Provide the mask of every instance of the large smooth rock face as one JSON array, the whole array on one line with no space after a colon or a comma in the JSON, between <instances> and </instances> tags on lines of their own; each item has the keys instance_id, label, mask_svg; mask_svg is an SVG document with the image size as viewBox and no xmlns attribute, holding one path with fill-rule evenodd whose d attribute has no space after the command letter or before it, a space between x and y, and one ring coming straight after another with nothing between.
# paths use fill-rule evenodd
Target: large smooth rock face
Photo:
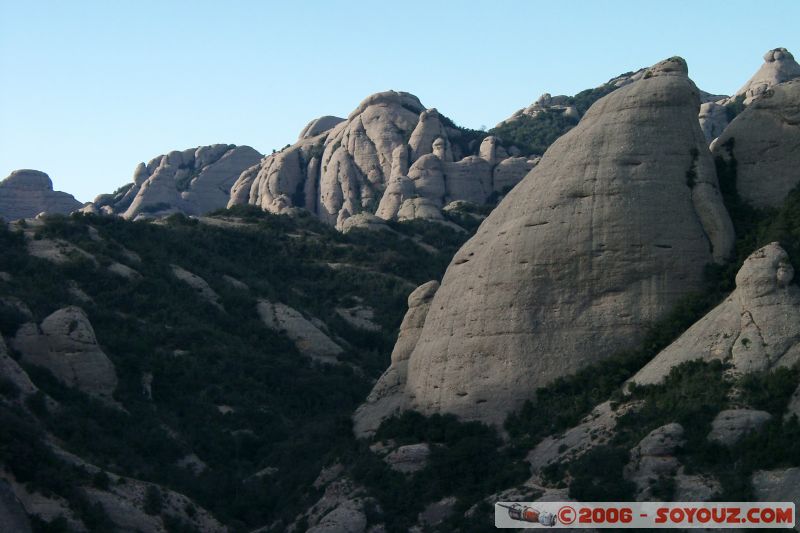
<instances>
[{"instance_id":1,"label":"large smooth rock face","mask_svg":"<svg viewBox=\"0 0 800 533\"><path fill-rule=\"evenodd\" d=\"M743 96L745 105L749 104L755 99L761 96L774 86L787 81L800 77L800 66L795 60L792 54L785 48L777 48L767 52L764 56L765 62L747 83L737 91L736 96Z\"/></svg>"},{"instance_id":2,"label":"large smooth rock face","mask_svg":"<svg viewBox=\"0 0 800 533\"><path fill-rule=\"evenodd\" d=\"M653 500L652 483L661 477L673 477L681 465L675 455L677 449L685 443L684 437L684 429L679 423L671 423L655 429L640 441L630 452L630 460L624 470L625 478L635 483L637 487L636 500L641 501Z\"/></svg>"},{"instance_id":3,"label":"large smooth rock face","mask_svg":"<svg viewBox=\"0 0 800 533\"><path fill-rule=\"evenodd\" d=\"M0 217L8 221L24 218L32 218L43 212L50 214L67 214L82 207L81 203L68 193L53 190L52 181L46 173L35 170L22 169L14 171L6 178L0 182Z\"/></svg>"},{"instance_id":4,"label":"large smooth rock face","mask_svg":"<svg viewBox=\"0 0 800 533\"><path fill-rule=\"evenodd\" d=\"M274 213L283 213L298 207L307 209L323 220L342 230L347 219L363 212L385 219L442 219L441 210L450 201L464 200L483 205L495 192L516 184L536 162L523 159L512 165L504 165L495 185L494 171L510 155L492 141L472 151L482 155L466 157L456 140L464 135L435 109L426 109L415 96L405 92L387 91L368 96L345 120L327 116L309 123L295 144L266 157L257 169L244 172L233 186L228 206L248 203Z\"/></svg>"},{"instance_id":5,"label":"large smooth rock face","mask_svg":"<svg viewBox=\"0 0 800 533\"><path fill-rule=\"evenodd\" d=\"M800 288L793 284L794 270L785 251L776 243L772 243L749 255L736 277L736 289L726 300L711 311L647 364L630 381L642 385L660 383L675 366L690 360L728 360L739 373L767 370L781 366L789 367L800 361Z\"/></svg>"},{"instance_id":6,"label":"large smooth rock face","mask_svg":"<svg viewBox=\"0 0 800 533\"><path fill-rule=\"evenodd\" d=\"M737 116L712 145L713 154L726 160L735 159L737 172L736 183L737 191L742 198L757 207L779 207L790 190L800 183L800 79L773 86L770 91L763 93L750 106Z\"/></svg>"},{"instance_id":7,"label":"large smooth rock face","mask_svg":"<svg viewBox=\"0 0 800 533\"><path fill-rule=\"evenodd\" d=\"M146 164L140 163L134 172L133 183L123 188L114 195L102 195L83 210L90 212L115 213L129 219L166 215L179 212L190 215L201 215L219 208L224 208L228 203L232 186L247 169L259 163L263 156L251 147L222 144L217 144L172 152L154 158Z\"/></svg>"},{"instance_id":8,"label":"large smooth rock face","mask_svg":"<svg viewBox=\"0 0 800 533\"><path fill-rule=\"evenodd\" d=\"M408 362L407 405L425 413L450 412L463 418L500 423L540 386L621 350L632 348L642 337L646 324L664 315L682 296L702 286L704 265L727 258L733 242L733 229L719 194L714 167L697 120L700 99L683 60L676 57L653 66L643 78L623 87L594 103L579 125L553 144L533 171L509 194L454 257L433 300L421 335Z\"/></svg>"},{"instance_id":9,"label":"large smooth rock face","mask_svg":"<svg viewBox=\"0 0 800 533\"><path fill-rule=\"evenodd\" d=\"M20 327L11 343L12 347L21 353L23 361L49 369L55 377L67 385L104 400L113 401L112 395L117 385L117 378L113 364L97 343L94 331L84 311L77 306L70 306L56 311L44 319L40 326L32 322L24 324Z\"/></svg>"}]
</instances>

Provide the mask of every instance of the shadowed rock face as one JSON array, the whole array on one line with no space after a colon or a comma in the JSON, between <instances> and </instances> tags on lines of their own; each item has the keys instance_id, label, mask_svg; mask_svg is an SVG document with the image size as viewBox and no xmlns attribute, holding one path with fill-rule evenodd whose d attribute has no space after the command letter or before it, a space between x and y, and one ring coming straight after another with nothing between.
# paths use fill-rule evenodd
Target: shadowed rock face
<instances>
[{"instance_id":1,"label":"shadowed rock face","mask_svg":"<svg viewBox=\"0 0 800 533\"><path fill-rule=\"evenodd\" d=\"M743 96L746 105L765 93L774 86L787 81L800 77L800 65L795 60L792 54L785 48L777 48L764 53L764 63L748 82L736 92L736 96Z\"/></svg>"},{"instance_id":2,"label":"shadowed rock face","mask_svg":"<svg viewBox=\"0 0 800 533\"><path fill-rule=\"evenodd\" d=\"M713 154L727 161L736 159L736 188L742 198L757 207L776 207L781 204L791 189L800 183L800 106L800 79L773 86L761 95L731 123L711 146Z\"/></svg>"},{"instance_id":3,"label":"shadowed rock face","mask_svg":"<svg viewBox=\"0 0 800 533\"><path fill-rule=\"evenodd\" d=\"M20 352L24 361L50 370L55 377L67 385L78 389L107 401L113 401L112 395L117 385L117 378L114 365L98 345L93 328L83 310L72 305L58 310L50 315L38 326L32 322L24 324L20 327L11 345Z\"/></svg>"},{"instance_id":4,"label":"shadowed rock face","mask_svg":"<svg viewBox=\"0 0 800 533\"><path fill-rule=\"evenodd\" d=\"M595 103L578 126L554 143L537 167L506 197L453 259L430 306L422 331L409 360L405 405L425 413L448 412L464 417L498 424L540 386L623 349L634 347L641 340L646 324L664 315L683 295L702 286L704 265L727 258L733 243L733 229L718 192L715 171L697 120L700 97L683 60L677 57L655 65L641 79L619 89Z\"/></svg>"},{"instance_id":5,"label":"shadowed rock face","mask_svg":"<svg viewBox=\"0 0 800 533\"><path fill-rule=\"evenodd\" d=\"M54 191L52 181L46 173L34 170L23 169L14 171L5 179L0 182L0 218L8 220L14 220L22 218L31 218L43 212L50 214L67 214L82 207L82 204L71 195L64 192Z\"/></svg>"}]
</instances>

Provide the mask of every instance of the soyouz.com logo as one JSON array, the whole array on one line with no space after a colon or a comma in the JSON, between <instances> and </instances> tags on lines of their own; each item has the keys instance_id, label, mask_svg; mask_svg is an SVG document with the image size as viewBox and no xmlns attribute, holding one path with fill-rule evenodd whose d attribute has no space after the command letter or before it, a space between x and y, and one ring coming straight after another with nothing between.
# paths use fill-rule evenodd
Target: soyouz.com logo
<instances>
[{"instance_id":1,"label":"soyouz.com logo","mask_svg":"<svg viewBox=\"0 0 800 533\"><path fill-rule=\"evenodd\" d=\"M638 528L720 528L731 529L754 528L793 528L796 522L795 504L791 502L621 502L617 503L603 502L497 502L495 506L495 526L499 528L611 528L615 529Z\"/></svg>"}]
</instances>

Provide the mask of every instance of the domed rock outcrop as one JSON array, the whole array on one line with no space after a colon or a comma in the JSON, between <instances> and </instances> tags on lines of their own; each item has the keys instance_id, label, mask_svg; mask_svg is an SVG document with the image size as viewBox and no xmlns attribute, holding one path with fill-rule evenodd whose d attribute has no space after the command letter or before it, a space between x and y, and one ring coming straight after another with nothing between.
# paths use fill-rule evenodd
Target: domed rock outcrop
<instances>
[{"instance_id":1,"label":"domed rock outcrop","mask_svg":"<svg viewBox=\"0 0 800 533\"><path fill-rule=\"evenodd\" d=\"M329 120L317 128L314 121L304 129L298 142L265 158L257 169L250 169L242 174L232 188L229 206L248 203L277 214L299 207L309 210L323 220L341 229L348 218L364 211L384 219L415 218L441 219L441 208L452 200L466 200L483 205L495 191L515 185L535 163L524 158L503 167L498 187L494 182L494 171L510 154L493 144L484 150L463 130L456 127L435 109L426 109L415 96L405 92L387 91L369 96L342 122Z\"/></svg>"},{"instance_id":2,"label":"domed rock outcrop","mask_svg":"<svg viewBox=\"0 0 800 533\"><path fill-rule=\"evenodd\" d=\"M732 120L729 112L737 108L746 107L755 102L763 96L770 96L772 88L780 84L800 77L800 67L789 51L784 48L777 48L767 52L764 56L765 62L744 86L731 97L711 97L703 103L700 109L699 120L704 133L709 143L719 137Z\"/></svg>"},{"instance_id":3,"label":"domed rock outcrop","mask_svg":"<svg viewBox=\"0 0 800 533\"><path fill-rule=\"evenodd\" d=\"M735 96L743 96L745 105L749 104L755 99L767 92L776 85L800 77L800 65L795 60L793 55L785 48L777 48L764 53L764 63L756 73L737 92Z\"/></svg>"},{"instance_id":4,"label":"domed rock outcrop","mask_svg":"<svg viewBox=\"0 0 800 533\"><path fill-rule=\"evenodd\" d=\"M68 193L53 190L53 185L51 179L46 173L35 170L24 169L14 171L6 178L0 182L0 218L7 220L14 220L24 218L32 218L43 212L50 214L67 214L82 207L81 203Z\"/></svg>"},{"instance_id":5,"label":"domed rock outcrop","mask_svg":"<svg viewBox=\"0 0 800 533\"><path fill-rule=\"evenodd\" d=\"M140 216L158 216L179 212L191 215L200 215L226 206L229 200L231 187L244 171L258 163L263 156L251 147L222 144L217 144L173 152L156 157L146 164L140 163L135 170L132 183L112 195L100 195L84 210L88 212L100 212L108 214L118 214L130 220Z\"/></svg>"},{"instance_id":6,"label":"domed rock outcrop","mask_svg":"<svg viewBox=\"0 0 800 533\"><path fill-rule=\"evenodd\" d=\"M736 289L728 298L690 328L639 371L630 381L643 385L661 382L669 373L672 368L684 362L697 359L730 361L736 371L743 373L770 369L780 366L791 366L800 361L800 288L790 282L795 274L786 252L776 243L771 243L750 255L736 276Z\"/></svg>"},{"instance_id":7,"label":"domed rock outcrop","mask_svg":"<svg viewBox=\"0 0 800 533\"><path fill-rule=\"evenodd\" d=\"M32 322L21 325L10 345L21 354L23 361L46 368L52 372L55 377L67 385L78 389L107 401L113 401L112 395L117 385L117 378L114 365L99 346L93 329L84 311L78 307L70 306L56 311L44 319L40 326Z\"/></svg>"},{"instance_id":8,"label":"domed rock outcrop","mask_svg":"<svg viewBox=\"0 0 800 533\"><path fill-rule=\"evenodd\" d=\"M656 64L639 80L622 87L593 104L579 125L554 143L539 163L484 221L476 235L456 253L434 298L418 341L409 359L403 406L427 413L445 412L497 424L541 386L639 342L648 323L663 316L682 296L702 286L704 265L728 258L733 242L733 229L719 194L713 165L697 120L700 93L688 77L686 63L678 57Z\"/></svg>"},{"instance_id":9,"label":"domed rock outcrop","mask_svg":"<svg viewBox=\"0 0 800 533\"><path fill-rule=\"evenodd\" d=\"M800 113L800 79L772 86L769 91L763 93L730 124L711 146L713 154L729 163L735 160L736 188L741 198L759 208L780 206L790 190L800 183Z\"/></svg>"}]
</instances>

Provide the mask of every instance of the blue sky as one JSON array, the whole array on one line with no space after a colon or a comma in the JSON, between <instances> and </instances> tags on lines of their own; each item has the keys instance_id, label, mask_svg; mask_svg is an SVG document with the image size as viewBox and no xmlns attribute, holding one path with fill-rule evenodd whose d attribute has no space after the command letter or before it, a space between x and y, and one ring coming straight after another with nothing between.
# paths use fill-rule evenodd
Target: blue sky
<instances>
[{"instance_id":1,"label":"blue sky","mask_svg":"<svg viewBox=\"0 0 800 533\"><path fill-rule=\"evenodd\" d=\"M219 142L251 145L265 154L292 142L309 119L326 114L345 116L368 94L389 89L409 91L466 127L492 126L543 93L572 94L669 56L680 55L689 61L690 75L703 90L728 94L739 88L761 64L764 51L781 45L800 55L800 0L755 4L750 1L586 1L558 2L518 1L369 3L365 2L173 1L136 0L52 2L0 0L0 179L16 168L35 168L49 173L58 189L67 190L83 202L128 182L137 163L168 151Z\"/></svg>"}]
</instances>

